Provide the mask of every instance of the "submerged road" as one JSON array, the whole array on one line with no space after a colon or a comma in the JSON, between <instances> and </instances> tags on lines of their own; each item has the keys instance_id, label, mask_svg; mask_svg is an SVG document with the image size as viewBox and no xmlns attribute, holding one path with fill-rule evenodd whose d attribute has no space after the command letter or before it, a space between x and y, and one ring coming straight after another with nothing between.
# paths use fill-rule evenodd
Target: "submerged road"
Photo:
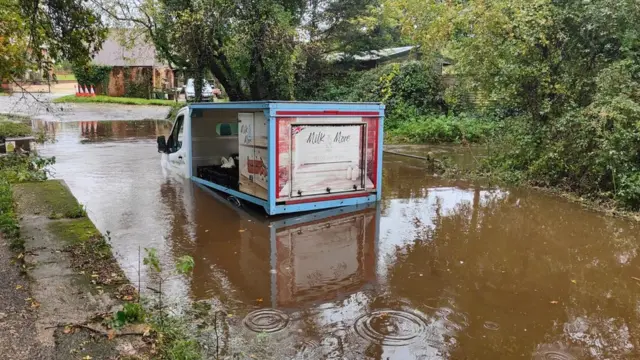
<instances>
[{"instance_id":1,"label":"submerged road","mask_svg":"<svg viewBox=\"0 0 640 360\"><path fill-rule=\"evenodd\" d=\"M70 121L127 120L165 119L171 108L164 106L149 106L93 103L67 103L61 104L51 103L54 98L63 94L36 93L28 94L16 93L11 96L0 96L0 113L10 113L30 116L36 120L69 122Z\"/></svg>"},{"instance_id":2,"label":"submerged road","mask_svg":"<svg viewBox=\"0 0 640 360\"><path fill-rule=\"evenodd\" d=\"M193 278L173 277L166 284L168 302L207 300L231 314L228 318L230 338L228 351L259 352L261 359L565 359L640 359L640 234L638 223L602 216L565 201L533 191L487 188L468 183L431 178L424 171L424 161L388 155L384 160L383 199L377 208L286 224L235 208L187 181L183 183L162 173L154 138L169 131L167 122L83 122L41 123L58 141L41 149L42 154L56 156L55 176L65 180L101 231L111 231L114 252L130 278L136 283L140 248L157 247L168 270L179 257L188 253L196 260ZM142 271L142 288L149 281Z\"/></svg>"}]
</instances>

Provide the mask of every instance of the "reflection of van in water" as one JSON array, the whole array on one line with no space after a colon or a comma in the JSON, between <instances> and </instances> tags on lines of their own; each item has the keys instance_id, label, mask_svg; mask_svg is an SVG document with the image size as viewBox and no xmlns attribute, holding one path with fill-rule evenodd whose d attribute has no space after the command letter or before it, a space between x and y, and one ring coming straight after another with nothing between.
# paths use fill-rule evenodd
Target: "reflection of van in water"
<instances>
[{"instance_id":1,"label":"reflection of van in water","mask_svg":"<svg viewBox=\"0 0 640 360\"><path fill-rule=\"evenodd\" d=\"M259 205L270 215L318 210L380 201L381 193L383 128L384 105L376 103L341 103L273 102L192 103L178 113L169 137L158 137L158 151L162 153L162 164L165 169L234 198Z\"/></svg>"},{"instance_id":2,"label":"reflection of van in water","mask_svg":"<svg viewBox=\"0 0 640 360\"><path fill-rule=\"evenodd\" d=\"M376 203L319 211L300 216L281 216L267 218L260 212L237 208L217 193L205 187L188 184L193 194L184 196L192 199L192 221L199 225L193 232L195 266L192 292L195 297L205 299L213 292L231 291L236 299L251 304L257 299L263 299L265 305L273 307L295 308L317 302L333 301L340 296L346 296L361 290L376 280L376 253L380 212ZM225 283L233 290L218 288ZM211 228L201 225L211 223Z\"/></svg>"}]
</instances>

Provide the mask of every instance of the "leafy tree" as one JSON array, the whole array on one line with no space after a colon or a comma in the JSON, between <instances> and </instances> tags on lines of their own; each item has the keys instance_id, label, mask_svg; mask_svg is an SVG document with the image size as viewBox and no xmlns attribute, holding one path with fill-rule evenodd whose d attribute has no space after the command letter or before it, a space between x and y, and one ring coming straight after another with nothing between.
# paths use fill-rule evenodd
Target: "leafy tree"
<instances>
[{"instance_id":1,"label":"leafy tree","mask_svg":"<svg viewBox=\"0 0 640 360\"><path fill-rule=\"evenodd\" d=\"M220 81L231 100L290 99L294 98L294 83L302 81L313 82L319 78L318 73L308 69L323 65L322 59L327 53L337 51L352 53L383 47L399 38L399 27L381 21L383 14L378 0L321 1L285 0L193 0L187 1L165 0L93 0L116 23L136 26L145 30L149 38L155 45L161 56L177 69L184 69L196 79L201 78L208 71Z\"/></svg>"},{"instance_id":2,"label":"leafy tree","mask_svg":"<svg viewBox=\"0 0 640 360\"><path fill-rule=\"evenodd\" d=\"M493 0L445 1L387 0L387 10L396 15L401 14L403 30L428 51L444 51L452 55L460 81L491 105L488 109L506 119L503 129L496 133L498 145L488 164L488 170L514 180L523 180L536 185L557 187L600 200L614 200L631 209L640 209L640 149L638 121L640 115L639 78L640 32L636 25L640 20L640 8L635 0L603 0L595 1L561 0Z\"/></svg>"},{"instance_id":3,"label":"leafy tree","mask_svg":"<svg viewBox=\"0 0 640 360\"><path fill-rule=\"evenodd\" d=\"M18 3L14 0L0 0L0 40L0 71L0 79L11 79L17 74L23 73L29 68L29 64L24 60L27 58L27 28Z\"/></svg>"},{"instance_id":4,"label":"leafy tree","mask_svg":"<svg viewBox=\"0 0 640 360\"><path fill-rule=\"evenodd\" d=\"M132 24L145 30L149 38L155 45L161 57L169 62L175 68L184 69L199 82L207 70L212 73L223 86L231 100L288 99L292 97L292 67L295 31L294 26L301 16L304 2L300 0L233 1L225 0L201 0L181 1L169 0L153 1L95 0L101 9L118 23ZM201 87L196 84L195 88L198 92Z\"/></svg>"},{"instance_id":5,"label":"leafy tree","mask_svg":"<svg viewBox=\"0 0 640 360\"><path fill-rule=\"evenodd\" d=\"M497 108L507 110L506 114L524 114L536 121L546 122L561 115L575 106L587 106L593 98L598 73L612 63L625 57L636 56L640 48L638 33L635 25L640 18L640 10L634 0L607 0L586 2L575 0L552 1L548 0L433 1L405 0L387 0L388 11L401 19L404 31L423 46L423 50L432 52L443 51L454 57L456 71L462 81L481 98L486 99Z\"/></svg>"},{"instance_id":6,"label":"leafy tree","mask_svg":"<svg viewBox=\"0 0 640 360\"><path fill-rule=\"evenodd\" d=\"M27 70L50 69L52 65L52 60L64 59L76 62L87 62L93 53L99 49L105 36L105 30L101 21L91 9L81 0L38 0L34 1L20 0L0 0L0 55L0 78L11 80L22 74Z\"/></svg>"}]
</instances>

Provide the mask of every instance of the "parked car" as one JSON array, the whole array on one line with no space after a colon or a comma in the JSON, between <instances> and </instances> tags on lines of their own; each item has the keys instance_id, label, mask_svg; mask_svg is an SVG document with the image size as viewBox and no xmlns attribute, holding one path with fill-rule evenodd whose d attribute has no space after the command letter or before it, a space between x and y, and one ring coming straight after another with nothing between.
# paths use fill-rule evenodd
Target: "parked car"
<instances>
[{"instance_id":1,"label":"parked car","mask_svg":"<svg viewBox=\"0 0 640 360\"><path fill-rule=\"evenodd\" d=\"M219 89L213 88L207 80L203 80L202 97L201 101L213 101L213 97L221 94L221 91ZM195 90L194 79L190 77L187 82L185 89L185 94L187 102L195 100Z\"/></svg>"}]
</instances>

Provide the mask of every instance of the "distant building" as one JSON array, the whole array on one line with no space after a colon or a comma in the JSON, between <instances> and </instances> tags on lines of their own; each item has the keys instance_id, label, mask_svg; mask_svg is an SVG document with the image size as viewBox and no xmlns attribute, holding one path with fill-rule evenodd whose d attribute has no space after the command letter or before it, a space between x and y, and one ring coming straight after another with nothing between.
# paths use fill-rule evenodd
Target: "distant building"
<instances>
[{"instance_id":1,"label":"distant building","mask_svg":"<svg viewBox=\"0 0 640 360\"><path fill-rule=\"evenodd\" d=\"M159 60L154 44L148 41L142 33L128 29L111 29L108 37L103 44L101 50L93 57L93 64L112 67L107 89L100 89L109 96L123 96L134 91L138 93L145 92L148 97L154 89L172 88L174 83L174 72L168 63ZM136 89L131 88L136 85Z\"/></svg>"},{"instance_id":2,"label":"distant building","mask_svg":"<svg viewBox=\"0 0 640 360\"><path fill-rule=\"evenodd\" d=\"M389 63L394 63L415 60L420 60L422 56L419 46L405 46L403 47L397 47L378 50L373 50L354 55L347 55L343 53L335 53L329 54L324 58L329 62L338 64L341 63L355 63L357 68L362 69L371 69ZM437 64L440 73L442 73L442 68L452 64L451 60L441 56Z\"/></svg>"}]
</instances>

